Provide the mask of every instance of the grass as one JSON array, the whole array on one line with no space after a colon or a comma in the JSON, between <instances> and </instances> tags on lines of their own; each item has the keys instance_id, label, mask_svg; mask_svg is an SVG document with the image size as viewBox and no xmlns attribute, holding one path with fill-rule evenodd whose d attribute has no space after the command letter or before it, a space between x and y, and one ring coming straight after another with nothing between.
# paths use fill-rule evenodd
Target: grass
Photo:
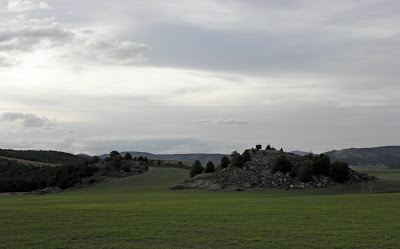
<instances>
[{"instance_id":1,"label":"grass","mask_svg":"<svg viewBox=\"0 0 400 249\"><path fill-rule=\"evenodd\" d=\"M52 195L24 197L0 197L0 248L399 248L400 242L400 193L371 194L361 194L361 185L336 187L331 189L304 191L282 191L278 190L235 192L171 191L166 188L187 179L188 170L167 168L151 168L148 173L127 178L115 180L89 188ZM400 171L384 170L375 172L382 180L376 184L375 189L380 190L388 188L392 191L400 191Z\"/></svg>"}]
</instances>

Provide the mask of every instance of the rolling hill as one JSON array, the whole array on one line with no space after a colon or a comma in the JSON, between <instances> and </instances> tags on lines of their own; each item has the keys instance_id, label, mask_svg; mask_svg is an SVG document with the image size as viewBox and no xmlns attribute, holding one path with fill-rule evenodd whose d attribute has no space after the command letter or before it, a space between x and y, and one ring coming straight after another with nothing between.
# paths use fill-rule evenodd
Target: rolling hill
<instances>
[{"instance_id":1,"label":"rolling hill","mask_svg":"<svg viewBox=\"0 0 400 249\"><path fill-rule=\"evenodd\" d=\"M132 157L137 157L141 156L146 157L150 159L173 160L176 161L189 162L193 162L197 160L204 162L212 161L214 163L220 163L221 158L226 154L212 154L202 153L180 154L154 154L146 152L129 151L125 151L120 153L123 157L126 153L130 153ZM109 154L104 154L99 156L103 159L109 156Z\"/></svg>"},{"instance_id":2,"label":"rolling hill","mask_svg":"<svg viewBox=\"0 0 400 249\"><path fill-rule=\"evenodd\" d=\"M385 147L363 148L353 148L349 149L339 150L330 151L325 153L330 157L331 161L340 160L346 161L353 168L378 169L400 169L400 146L383 146Z\"/></svg>"}]
</instances>

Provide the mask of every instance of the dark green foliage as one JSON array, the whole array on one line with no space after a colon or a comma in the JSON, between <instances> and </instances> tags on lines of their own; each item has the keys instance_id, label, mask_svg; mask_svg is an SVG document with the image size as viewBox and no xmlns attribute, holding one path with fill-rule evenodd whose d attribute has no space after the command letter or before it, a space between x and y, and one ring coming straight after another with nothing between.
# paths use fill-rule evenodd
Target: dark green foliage
<instances>
[{"instance_id":1,"label":"dark green foliage","mask_svg":"<svg viewBox=\"0 0 400 249\"><path fill-rule=\"evenodd\" d=\"M126 165L121 169L125 170L123 171L129 173L131 170L129 166L127 165Z\"/></svg>"},{"instance_id":2,"label":"dark green foliage","mask_svg":"<svg viewBox=\"0 0 400 249\"><path fill-rule=\"evenodd\" d=\"M208 162L205 169L205 173L208 173L215 172L215 168L214 164L210 161L211 162Z\"/></svg>"},{"instance_id":3,"label":"dark green foliage","mask_svg":"<svg viewBox=\"0 0 400 249\"><path fill-rule=\"evenodd\" d=\"M292 169L289 173L289 176L292 177L297 177L297 172L296 171Z\"/></svg>"},{"instance_id":4,"label":"dark green foliage","mask_svg":"<svg viewBox=\"0 0 400 249\"><path fill-rule=\"evenodd\" d=\"M269 145L267 145L266 150L271 150L271 146Z\"/></svg>"},{"instance_id":5,"label":"dark green foliage","mask_svg":"<svg viewBox=\"0 0 400 249\"><path fill-rule=\"evenodd\" d=\"M148 158L146 157L144 157L143 160L143 162L148 162Z\"/></svg>"},{"instance_id":6,"label":"dark green foliage","mask_svg":"<svg viewBox=\"0 0 400 249\"><path fill-rule=\"evenodd\" d=\"M243 168L244 164L249 161L250 161L250 152L247 150L245 150L242 155L241 155L235 151L236 152L231 153L231 162L232 166L236 167Z\"/></svg>"},{"instance_id":7,"label":"dark green foliage","mask_svg":"<svg viewBox=\"0 0 400 249\"><path fill-rule=\"evenodd\" d=\"M78 183L84 178L92 176L98 170L97 167L93 167L83 164L52 167L48 166L37 166L20 164L15 161L11 161L0 159L0 192L25 192L48 187L55 187L57 186L63 189L69 188Z\"/></svg>"},{"instance_id":8,"label":"dark green foliage","mask_svg":"<svg viewBox=\"0 0 400 249\"><path fill-rule=\"evenodd\" d=\"M283 148L282 148L278 151L283 152Z\"/></svg>"},{"instance_id":9,"label":"dark green foliage","mask_svg":"<svg viewBox=\"0 0 400 249\"><path fill-rule=\"evenodd\" d=\"M291 171L292 169L292 164L287 158L285 155L280 155L282 156L277 157L274 162L272 167L272 171L274 172L278 172L279 171L283 173L286 173Z\"/></svg>"},{"instance_id":10,"label":"dark green foliage","mask_svg":"<svg viewBox=\"0 0 400 249\"><path fill-rule=\"evenodd\" d=\"M120 157L115 157L115 159L111 162L111 166L115 168L120 169L122 165L122 162Z\"/></svg>"},{"instance_id":11,"label":"dark green foliage","mask_svg":"<svg viewBox=\"0 0 400 249\"><path fill-rule=\"evenodd\" d=\"M53 164L62 163L79 163L83 162L86 158L68 153L55 151L37 151L29 150L25 151L15 150L8 150L0 149L0 156L15 158L33 161L47 163L55 163Z\"/></svg>"},{"instance_id":12,"label":"dark green foliage","mask_svg":"<svg viewBox=\"0 0 400 249\"><path fill-rule=\"evenodd\" d=\"M93 156L91 159L91 164L94 164L99 162L100 161L100 157L98 156Z\"/></svg>"},{"instance_id":13,"label":"dark green foliage","mask_svg":"<svg viewBox=\"0 0 400 249\"><path fill-rule=\"evenodd\" d=\"M160 166L161 164L161 159L160 161L159 159L157 164Z\"/></svg>"},{"instance_id":14,"label":"dark green foliage","mask_svg":"<svg viewBox=\"0 0 400 249\"><path fill-rule=\"evenodd\" d=\"M312 160L315 158L313 153L311 151L305 155L306 158Z\"/></svg>"},{"instance_id":15,"label":"dark green foliage","mask_svg":"<svg viewBox=\"0 0 400 249\"><path fill-rule=\"evenodd\" d=\"M226 168L230 163L230 162L229 158L225 155L221 158L220 167L222 168Z\"/></svg>"},{"instance_id":16,"label":"dark green foliage","mask_svg":"<svg viewBox=\"0 0 400 249\"><path fill-rule=\"evenodd\" d=\"M314 175L329 175L330 167L331 164L330 161L329 157L326 155L322 154L318 157L317 155L314 159L314 167L313 165L314 171Z\"/></svg>"},{"instance_id":17,"label":"dark green foliage","mask_svg":"<svg viewBox=\"0 0 400 249\"><path fill-rule=\"evenodd\" d=\"M200 161L198 160L196 160L192 166L190 172L190 177L194 177L196 175L201 174L204 170L203 166L202 166Z\"/></svg>"},{"instance_id":18,"label":"dark green foliage","mask_svg":"<svg viewBox=\"0 0 400 249\"><path fill-rule=\"evenodd\" d=\"M346 162L342 161L336 161L330 165L330 175L333 179L334 181L342 183L343 183L350 179L349 178L350 170L349 166Z\"/></svg>"},{"instance_id":19,"label":"dark green foliage","mask_svg":"<svg viewBox=\"0 0 400 249\"><path fill-rule=\"evenodd\" d=\"M143 156L139 156L137 159L137 161L144 161L144 157Z\"/></svg>"},{"instance_id":20,"label":"dark green foliage","mask_svg":"<svg viewBox=\"0 0 400 249\"><path fill-rule=\"evenodd\" d=\"M132 157L130 153L127 153L124 155L124 159L127 160L132 160Z\"/></svg>"},{"instance_id":21,"label":"dark green foliage","mask_svg":"<svg viewBox=\"0 0 400 249\"><path fill-rule=\"evenodd\" d=\"M262 145L256 145L256 149L259 150L262 148Z\"/></svg>"},{"instance_id":22,"label":"dark green foliage","mask_svg":"<svg viewBox=\"0 0 400 249\"><path fill-rule=\"evenodd\" d=\"M114 151L110 152L110 159L113 160L119 157L121 157L119 152L117 151Z\"/></svg>"},{"instance_id":23,"label":"dark green foliage","mask_svg":"<svg viewBox=\"0 0 400 249\"><path fill-rule=\"evenodd\" d=\"M312 178L314 171L314 162L310 160L305 160L307 161L304 161L298 170L297 175L298 175L298 179L303 182L308 182L312 180Z\"/></svg>"}]
</instances>

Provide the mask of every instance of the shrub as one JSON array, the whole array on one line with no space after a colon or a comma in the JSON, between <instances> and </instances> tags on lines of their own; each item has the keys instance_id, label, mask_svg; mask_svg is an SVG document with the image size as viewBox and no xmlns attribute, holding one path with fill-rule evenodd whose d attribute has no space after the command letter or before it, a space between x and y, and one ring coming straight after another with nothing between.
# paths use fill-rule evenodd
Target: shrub
<instances>
[{"instance_id":1,"label":"shrub","mask_svg":"<svg viewBox=\"0 0 400 249\"><path fill-rule=\"evenodd\" d=\"M128 173L132 171L131 170L129 166L127 165L123 167L124 172Z\"/></svg>"},{"instance_id":2,"label":"shrub","mask_svg":"<svg viewBox=\"0 0 400 249\"><path fill-rule=\"evenodd\" d=\"M334 181L342 183L343 183L350 179L349 178L350 170L349 166L346 162L342 161L335 161L335 162L331 164L330 169L329 175L333 178Z\"/></svg>"},{"instance_id":3,"label":"shrub","mask_svg":"<svg viewBox=\"0 0 400 249\"><path fill-rule=\"evenodd\" d=\"M205 169L205 173L210 173L215 171L215 167L213 163L211 162L212 161L208 162Z\"/></svg>"},{"instance_id":4,"label":"shrub","mask_svg":"<svg viewBox=\"0 0 400 249\"><path fill-rule=\"evenodd\" d=\"M127 153L124 155L124 159L127 160L132 160L132 157L130 153Z\"/></svg>"},{"instance_id":5,"label":"shrub","mask_svg":"<svg viewBox=\"0 0 400 249\"><path fill-rule=\"evenodd\" d=\"M229 159L226 155L221 158L220 166L221 168L225 168L230 164L230 160Z\"/></svg>"},{"instance_id":6,"label":"shrub","mask_svg":"<svg viewBox=\"0 0 400 249\"><path fill-rule=\"evenodd\" d=\"M303 182L308 182L312 180L312 178L314 170L314 162L310 160L305 160L307 161L304 161L298 170L298 179Z\"/></svg>"},{"instance_id":7,"label":"shrub","mask_svg":"<svg viewBox=\"0 0 400 249\"><path fill-rule=\"evenodd\" d=\"M269 145L267 145L266 150L271 150L271 146Z\"/></svg>"},{"instance_id":8,"label":"shrub","mask_svg":"<svg viewBox=\"0 0 400 249\"><path fill-rule=\"evenodd\" d=\"M120 157L120 153L117 151L111 151L110 154L110 158L113 159Z\"/></svg>"},{"instance_id":9,"label":"shrub","mask_svg":"<svg viewBox=\"0 0 400 249\"><path fill-rule=\"evenodd\" d=\"M233 166L237 167L242 168L246 162L250 161L250 152L247 150L245 150L242 155L236 152L235 152L230 155L233 155L231 161L232 166Z\"/></svg>"},{"instance_id":10,"label":"shrub","mask_svg":"<svg viewBox=\"0 0 400 249\"><path fill-rule=\"evenodd\" d=\"M314 174L317 175L321 175L319 174L325 175L329 175L330 167L330 160L328 156L323 154L322 153L319 157L315 157L314 162Z\"/></svg>"},{"instance_id":11,"label":"shrub","mask_svg":"<svg viewBox=\"0 0 400 249\"><path fill-rule=\"evenodd\" d=\"M190 172L190 177L194 177L196 175L201 174L204 170L204 169L199 160L196 160L192 166Z\"/></svg>"},{"instance_id":12,"label":"shrub","mask_svg":"<svg viewBox=\"0 0 400 249\"><path fill-rule=\"evenodd\" d=\"M94 164L100 161L100 157L98 156L93 156L91 160L91 164Z\"/></svg>"},{"instance_id":13,"label":"shrub","mask_svg":"<svg viewBox=\"0 0 400 249\"><path fill-rule=\"evenodd\" d=\"M282 156L277 157L274 162L273 164L272 171L275 172L279 171L283 173L286 173L291 171L292 169L292 165L290 161L289 161L285 155L280 155Z\"/></svg>"},{"instance_id":14,"label":"shrub","mask_svg":"<svg viewBox=\"0 0 400 249\"><path fill-rule=\"evenodd\" d=\"M263 145L256 145L256 149L259 150L261 150L262 146Z\"/></svg>"}]
</instances>

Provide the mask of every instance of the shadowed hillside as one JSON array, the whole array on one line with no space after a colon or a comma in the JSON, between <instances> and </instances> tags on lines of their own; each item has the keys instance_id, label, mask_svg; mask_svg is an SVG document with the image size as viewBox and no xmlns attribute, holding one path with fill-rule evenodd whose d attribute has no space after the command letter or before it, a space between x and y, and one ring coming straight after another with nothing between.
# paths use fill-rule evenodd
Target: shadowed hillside
<instances>
[{"instance_id":1,"label":"shadowed hillside","mask_svg":"<svg viewBox=\"0 0 400 249\"><path fill-rule=\"evenodd\" d=\"M336 150L325 153L333 160L342 160L347 162L353 168L359 168L382 169L386 168L393 169L400 169L400 146L384 146L386 147L364 148L355 148L340 150Z\"/></svg>"}]
</instances>

